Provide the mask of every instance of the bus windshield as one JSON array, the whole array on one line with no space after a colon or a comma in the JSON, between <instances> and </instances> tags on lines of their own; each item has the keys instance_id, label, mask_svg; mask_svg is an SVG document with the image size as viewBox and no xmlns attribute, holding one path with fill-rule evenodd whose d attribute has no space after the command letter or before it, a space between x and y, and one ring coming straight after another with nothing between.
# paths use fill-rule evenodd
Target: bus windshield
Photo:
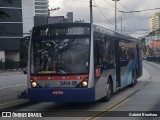
<instances>
[{"instance_id":1,"label":"bus windshield","mask_svg":"<svg viewBox=\"0 0 160 120\"><path fill-rule=\"evenodd\" d=\"M84 74L88 73L89 65L89 52L90 38L85 37L79 38L72 38L72 37L68 39L57 39L59 38L53 39L38 39L32 40L31 55L31 74L53 74L57 75L62 74Z\"/></svg>"}]
</instances>

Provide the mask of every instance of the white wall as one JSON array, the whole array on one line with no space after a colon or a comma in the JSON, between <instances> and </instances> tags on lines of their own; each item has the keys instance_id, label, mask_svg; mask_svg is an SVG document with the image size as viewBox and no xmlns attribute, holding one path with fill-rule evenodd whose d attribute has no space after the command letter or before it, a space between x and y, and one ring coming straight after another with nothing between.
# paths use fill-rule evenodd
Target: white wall
<instances>
[{"instance_id":1,"label":"white wall","mask_svg":"<svg viewBox=\"0 0 160 120\"><path fill-rule=\"evenodd\" d=\"M23 37L30 35L30 32L32 28L34 25L34 17L35 11L34 4L34 0L22 0L22 12L23 26Z\"/></svg>"},{"instance_id":2,"label":"white wall","mask_svg":"<svg viewBox=\"0 0 160 120\"><path fill-rule=\"evenodd\" d=\"M5 52L4 51L0 51L0 60L2 60L2 62L5 62Z\"/></svg>"}]
</instances>

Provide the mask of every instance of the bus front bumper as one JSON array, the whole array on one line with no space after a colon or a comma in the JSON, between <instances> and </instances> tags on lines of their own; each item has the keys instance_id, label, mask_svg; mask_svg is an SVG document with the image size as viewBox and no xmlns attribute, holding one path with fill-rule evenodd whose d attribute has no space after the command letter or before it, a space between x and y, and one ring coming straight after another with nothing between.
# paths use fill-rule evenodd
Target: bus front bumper
<instances>
[{"instance_id":1,"label":"bus front bumper","mask_svg":"<svg viewBox=\"0 0 160 120\"><path fill-rule=\"evenodd\" d=\"M28 88L28 95L29 101L34 102L90 102L95 101L95 89L93 88Z\"/></svg>"}]
</instances>

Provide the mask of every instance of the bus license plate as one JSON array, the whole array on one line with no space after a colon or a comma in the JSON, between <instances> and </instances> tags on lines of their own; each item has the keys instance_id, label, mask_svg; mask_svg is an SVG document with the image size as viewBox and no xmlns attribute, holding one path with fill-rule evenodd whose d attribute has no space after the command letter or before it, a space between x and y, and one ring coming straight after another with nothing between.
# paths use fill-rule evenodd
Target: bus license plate
<instances>
[{"instance_id":1,"label":"bus license plate","mask_svg":"<svg viewBox=\"0 0 160 120\"><path fill-rule=\"evenodd\" d=\"M76 86L77 85L77 81L60 81L59 84L61 86Z\"/></svg>"}]
</instances>

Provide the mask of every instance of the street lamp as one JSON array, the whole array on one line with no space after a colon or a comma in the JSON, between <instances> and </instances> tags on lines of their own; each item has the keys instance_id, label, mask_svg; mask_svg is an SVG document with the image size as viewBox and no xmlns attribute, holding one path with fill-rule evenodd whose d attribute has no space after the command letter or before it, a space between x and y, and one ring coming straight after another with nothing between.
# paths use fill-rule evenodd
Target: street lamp
<instances>
[{"instance_id":1,"label":"street lamp","mask_svg":"<svg viewBox=\"0 0 160 120\"><path fill-rule=\"evenodd\" d=\"M117 1L121 1L119 0L113 0L111 1L115 1L115 32L117 29L117 14L116 16L117 12Z\"/></svg>"}]
</instances>

